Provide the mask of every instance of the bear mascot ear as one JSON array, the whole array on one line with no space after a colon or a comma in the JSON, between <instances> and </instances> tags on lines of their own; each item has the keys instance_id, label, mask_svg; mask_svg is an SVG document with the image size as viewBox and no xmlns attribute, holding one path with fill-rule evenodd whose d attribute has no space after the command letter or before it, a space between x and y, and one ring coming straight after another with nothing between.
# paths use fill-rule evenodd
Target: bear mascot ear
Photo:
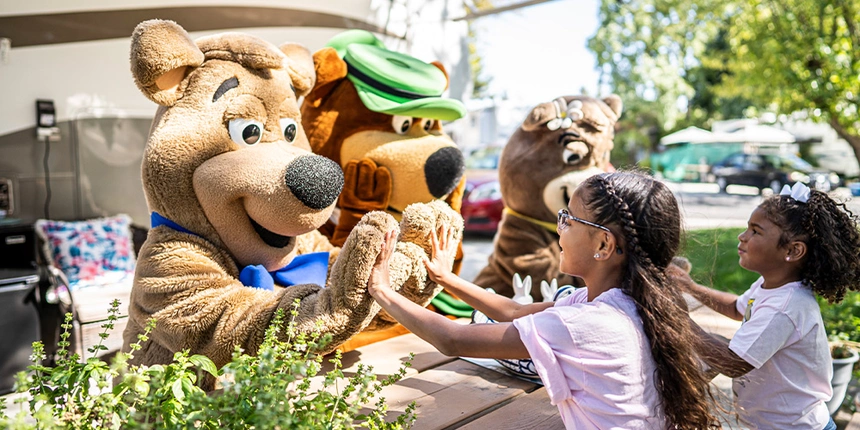
<instances>
[{"instance_id":1,"label":"bear mascot ear","mask_svg":"<svg viewBox=\"0 0 860 430\"><path fill-rule=\"evenodd\" d=\"M131 70L138 87L147 98L162 106L171 106L179 99L184 89L183 83L191 70L201 65L204 60L204 54L191 39L185 30L173 21L151 20L139 23L133 32L131 46Z\"/></svg>"},{"instance_id":2,"label":"bear mascot ear","mask_svg":"<svg viewBox=\"0 0 860 430\"><path fill-rule=\"evenodd\" d=\"M434 66L440 70L445 76L446 81L446 85L445 89L448 89L450 82L450 78L447 71L442 63L438 61L434 61L430 63L430 64Z\"/></svg>"},{"instance_id":3,"label":"bear mascot ear","mask_svg":"<svg viewBox=\"0 0 860 430\"><path fill-rule=\"evenodd\" d=\"M603 100L616 116L614 119L615 123L620 118L622 111L623 107L623 103L621 98L618 95L612 94L603 99Z\"/></svg>"},{"instance_id":4,"label":"bear mascot ear","mask_svg":"<svg viewBox=\"0 0 860 430\"><path fill-rule=\"evenodd\" d=\"M540 126L557 117L557 107L551 102L546 103L542 103L534 107L522 123L521 128L525 131L529 132L534 131Z\"/></svg>"},{"instance_id":5,"label":"bear mascot ear","mask_svg":"<svg viewBox=\"0 0 860 430\"><path fill-rule=\"evenodd\" d=\"M316 85L311 93L307 96L307 100L315 107L319 107L326 96L332 92L339 82L347 77L347 66L336 50L330 47L325 47L313 54L313 65L316 78Z\"/></svg>"},{"instance_id":6,"label":"bear mascot ear","mask_svg":"<svg viewBox=\"0 0 860 430\"><path fill-rule=\"evenodd\" d=\"M314 60L309 50L302 45L295 43L285 43L279 47L288 59L286 67L289 75L292 80L297 96L306 96L314 86L316 80Z\"/></svg>"}]
</instances>

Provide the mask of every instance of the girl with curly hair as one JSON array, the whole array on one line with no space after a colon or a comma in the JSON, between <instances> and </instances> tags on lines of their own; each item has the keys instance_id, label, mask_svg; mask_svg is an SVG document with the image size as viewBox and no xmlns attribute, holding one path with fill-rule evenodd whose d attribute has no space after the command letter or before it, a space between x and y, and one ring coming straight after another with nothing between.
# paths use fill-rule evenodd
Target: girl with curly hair
<instances>
[{"instance_id":1,"label":"girl with curly hair","mask_svg":"<svg viewBox=\"0 0 860 430\"><path fill-rule=\"evenodd\" d=\"M841 301L848 289L857 290L860 285L860 236L856 218L847 208L820 191L811 190L799 182L792 188L784 187L781 194L767 199L752 212L746 230L738 235L739 266L762 275L741 297L696 284L682 269L670 268L670 276L708 307L743 323L728 344L699 330L701 342L698 349L702 359L713 368L732 378L736 410L741 421L753 428L778 428L837 429L825 404L831 397L832 362L824 326L815 293L833 303Z\"/></svg>"},{"instance_id":2,"label":"girl with curly hair","mask_svg":"<svg viewBox=\"0 0 860 430\"><path fill-rule=\"evenodd\" d=\"M434 242L432 257L425 262L431 279L499 323L462 325L412 303L389 288L388 259L394 247L394 234L389 232L368 284L369 292L390 315L448 356L519 359L531 358L553 404L557 406L567 429L705 429L719 424L710 411L712 399L708 383L694 350L696 335L684 309L680 291L667 278L666 269L679 248L681 227L679 209L673 193L663 184L639 173L616 172L591 177L576 189L567 208L559 211L558 226L562 272L583 278L587 286L554 303L519 304L508 298L493 294L454 275L450 271L459 238L444 230Z\"/></svg>"}]
</instances>

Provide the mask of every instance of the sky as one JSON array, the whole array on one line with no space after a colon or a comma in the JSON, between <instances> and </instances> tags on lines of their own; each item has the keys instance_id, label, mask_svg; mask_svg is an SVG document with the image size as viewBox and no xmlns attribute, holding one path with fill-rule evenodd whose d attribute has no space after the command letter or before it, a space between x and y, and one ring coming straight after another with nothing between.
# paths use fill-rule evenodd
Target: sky
<instances>
[{"instance_id":1,"label":"sky","mask_svg":"<svg viewBox=\"0 0 860 430\"><path fill-rule=\"evenodd\" d=\"M597 95L599 74L595 68L596 62L595 55L586 48L587 40L596 32L599 0L557 0L476 19L473 23L478 34L478 49L484 61L484 76L491 77L490 93L499 95L506 92L509 99L529 106L551 100L559 96L580 94L583 87L591 95Z\"/></svg>"}]
</instances>

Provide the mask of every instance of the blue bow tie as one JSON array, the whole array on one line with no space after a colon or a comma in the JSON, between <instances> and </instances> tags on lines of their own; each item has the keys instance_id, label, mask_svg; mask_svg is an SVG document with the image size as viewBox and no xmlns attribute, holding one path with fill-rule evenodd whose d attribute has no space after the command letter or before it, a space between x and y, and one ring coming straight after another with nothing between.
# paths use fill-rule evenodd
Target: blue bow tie
<instances>
[{"instance_id":1,"label":"blue bow tie","mask_svg":"<svg viewBox=\"0 0 860 430\"><path fill-rule=\"evenodd\" d=\"M317 252L297 256L284 268L269 272L261 265L250 265L245 267L239 275L239 279L245 286L273 291L275 284L286 287L303 284L315 284L325 287L328 267L329 252Z\"/></svg>"},{"instance_id":2,"label":"blue bow tie","mask_svg":"<svg viewBox=\"0 0 860 430\"><path fill-rule=\"evenodd\" d=\"M286 287L303 284L315 284L325 287L328 267L329 252L317 252L297 256L285 267L269 273L262 265L248 265L240 272L239 279L244 286L273 291L276 284ZM151 228L164 225L180 232L197 235L156 212L151 212Z\"/></svg>"}]
</instances>

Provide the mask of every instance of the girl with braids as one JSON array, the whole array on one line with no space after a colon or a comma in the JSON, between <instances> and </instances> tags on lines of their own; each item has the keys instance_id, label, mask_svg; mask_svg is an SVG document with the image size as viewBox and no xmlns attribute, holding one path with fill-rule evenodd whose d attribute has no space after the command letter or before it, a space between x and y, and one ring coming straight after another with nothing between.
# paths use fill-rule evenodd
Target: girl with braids
<instances>
[{"instance_id":1,"label":"girl with braids","mask_svg":"<svg viewBox=\"0 0 860 430\"><path fill-rule=\"evenodd\" d=\"M639 173L615 172L592 177L575 189L568 208L559 211L558 226L562 272L583 278L587 286L554 303L518 304L510 299L489 292L454 275L450 270L459 239L446 229L433 239L432 257L424 261L431 279L499 323L460 325L410 302L389 288L388 260L394 248L394 232L388 233L368 284L369 292L384 309L415 334L429 342L446 355L488 358L532 359L552 401L558 407L566 427L580 429L704 429L719 424L709 411L711 398L708 383L693 349L695 336L679 295L664 273L679 247L680 219L677 201L665 185Z\"/></svg>"},{"instance_id":2,"label":"girl with braids","mask_svg":"<svg viewBox=\"0 0 860 430\"><path fill-rule=\"evenodd\" d=\"M736 410L742 422L754 428L779 428L836 429L825 404L831 396L832 363L820 310L814 295L818 294L832 303L841 301L847 289L857 290L860 285L860 236L855 216L842 204L838 204L823 192L811 190L799 182L792 188L784 187L781 193L766 200L755 209L749 218L747 230L738 235L739 266L762 275L741 297L697 284L682 270L670 269L670 276L707 306L729 317L744 322L728 344L699 331L702 341L698 352L708 365L733 378Z\"/></svg>"}]
</instances>

